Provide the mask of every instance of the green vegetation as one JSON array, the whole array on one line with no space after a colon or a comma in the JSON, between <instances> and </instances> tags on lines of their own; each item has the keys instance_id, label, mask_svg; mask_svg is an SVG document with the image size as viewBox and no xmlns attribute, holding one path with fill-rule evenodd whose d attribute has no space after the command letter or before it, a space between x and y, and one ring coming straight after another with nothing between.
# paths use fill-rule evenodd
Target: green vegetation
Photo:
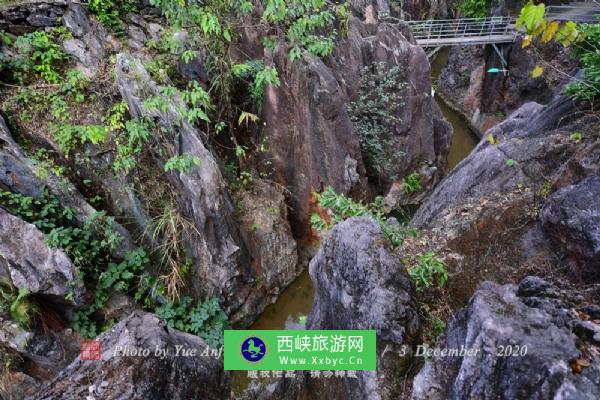
<instances>
[{"instance_id":1,"label":"green vegetation","mask_svg":"<svg viewBox=\"0 0 600 400\"><path fill-rule=\"evenodd\" d=\"M580 132L573 132L570 136L570 140L574 141L575 142L581 142L583 139L583 134Z\"/></svg>"},{"instance_id":2,"label":"green vegetation","mask_svg":"<svg viewBox=\"0 0 600 400\"><path fill-rule=\"evenodd\" d=\"M488 12L489 6L489 0L462 0L459 6L459 9L463 17L478 18L482 18L486 17Z\"/></svg>"},{"instance_id":3,"label":"green vegetation","mask_svg":"<svg viewBox=\"0 0 600 400\"><path fill-rule=\"evenodd\" d=\"M0 316L7 313L16 322L21 326L25 328L29 327L32 317L38 310L34 302L32 302L29 296L31 292L27 289L18 289L13 286L11 282L0 277Z\"/></svg>"},{"instance_id":4,"label":"green vegetation","mask_svg":"<svg viewBox=\"0 0 600 400\"><path fill-rule=\"evenodd\" d=\"M551 181L547 180L549 181L545 181L541 188L539 192L540 197L545 198L549 197L552 192L552 185Z\"/></svg>"},{"instance_id":5,"label":"green vegetation","mask_svg":"<svg viewBox=\"0 0 600 400\"><path fill-rule=\"evenodd\" d=\"M155 312L157 316L166 322L168 326L179 330L197 335L205 339L209 345L215 348L222 346L223 342L222 336L224 329L228 327L228 321L227 316L220 307L218 301L214 298L208 298L203 302L195 304L192 299L186 296L181 299L179 303L168 302L156 308Z\"/></svg>"},{"instance_id":6,"label":"green vegetation","mask_svg":"<svg viewBox=\"0 0 600 400\"><path fill-rule=\"evenodd\" d=\"M168 172L172 171L187 172L191 171L194 167L200 166L200 159L196 156L186 153L179 156L173 156L165 163L164 168L165 171Z\"/></svg>"},{"instance_id":7,"label":"green vegetation","mask_svg":"<svg viewBox=\"0 0 600 400\"><path fill-rule=\"evenodd\" d=\"M550 21L545 18L546 9L544 3L536 5L530 0L521 10L520 15L516 22L517 28L523 28L527 31L527 35L523 41L522 46L527 47L538 40L542 45L554 40L566 47L574 47L573 56L580 61L583 72L583 79L572 77L573 81L567 86L566 93L576 98L584 99L593 102L600 94L600 24L584 24L578 25L572 21L561 22L557 21ZM540 65L536 65L530 75L535 78L543 74L544 68ZM541 63L549 64L544 61L540 58Z\"/></svg>"},{"instance_id":8,"label":"green vegetation","mask_svg":"<svg viewBox=\"0 0 600 400\"><path fill-rule=\"evenodd\" d=\"M53 28L48 32L38 31L20 36L13 42L11 37L3 33L1 36L4 44L10 46L17 52L16 56L11 58L8 62L0 63L0 70L5 69L12 73L12 78L22 84L26 82L30 76L36 76L41 78L49 84L55 84L61 82L60 71L60 67L64 61L68 60L68 55L63 51L57 39L63 39L69 37L70 33L63 27L58 28Z\"/></svg>"},{"instance_id":9,"label":"green vegetation","mask_svg":"<svg viewBox=\"0 0 600 400\"><path fill-rule=\"evenodd\" d=\"M578 28L585 37L585 39L580 45L575 48L574 55L576 59L580 61L583 72L583 79L570 84L567 88L567 93L575 97L591 101L600 96L600 23L598 24L587 24L579 25Z\"/></svg>"},{"instance_id":10,"label":"green vegetation","mask_svg":"<svg viewBox=\"0 0 600 400\"><path fill-rule=\"evenodd\" d=\"M348 105L349 113L360 141L361 151L367 167L374 173L388 176L392 181L397 179L395 171L400 158L403 154L395 149L395 125L401 121L396 115L403 104L401 100L405 85L399 83L400 70L398 66L389 69L382 63L378 63L363 68L361 72L361 85L357 99Z\"/></svg>"},{"instance_id":11,"label":"green vegetation","mask_svg":"<svg viewBox=\"0 0 600 400\"><path fill-rule=\"evenodd\" d=\"M109 253L119 244L121 237L112 228L114 221L102 212L95 213L80 227L76 226L74 219L75 211L69 208L63 208L57 198L44 189L40 198L36 199L18 194L0 191L0 205L13 214L33 224L46 234L48 245L65 251L79 272L80 277L95 295L87 309L75 312L73 326L83 337L95 337L101 330L97 311L101 311L112 290L134 294L137 301L141 301L144 307L161 315L165 315L165 321L170 324L175 324L184 331L200 335L212 344L218 344L227 320L226 316L220 309L216 299L209 299L194 306L190 298L184 298L181 302L167 301L169 307L178 311L168 312L169 308L156 302L157 296L162 297L166 291L165 287L147 273L151 263L150 255L142 247L132 251L120 262L115 262ZM36 308L28 300L29 292L22 290L15 294L13 290L3 290L0 286L0 307L8 305L13 319L25 325Z\"/></svg>"},{"instance_id":12,"label":"green vegetation","mask_svg":"<svg viewBox=\"0 0 600 400\"><path fill-rule=\"evenodd\" d=\"M320 207L331 211L331 216L329 220L324 219L317 213L311 215L311 223L314 229L320 232L329 229L337 223L352 217L363 216L370 216L376 220L380 225L383 233L393 247L397 247L402 245L404 239L407 234L414 234L413 230L399 224L390 224L387 219L383 210L383 197L377 197L373 203L366 205L360 202L356 202L342 194L336 194L332 187L328 187L321 193L313 193L317 200Z\"/></svg>"},{"instance_id":13,"label":"green vegetation","mask_svg":"<svg viewBox=\"0 0 600 400\"><path fill-rule=\"evenodd\" d=\"M124 32L124 25L123 20L128 13L135 11L137 2L134 0L123 0L119 1L107 0L90 0L88 3L89 10L95 15L99 22L114 32L121 34Z\"/></svg>"},{"instance_id":14,"label":"green vegetation","mask_svg":"<svg viewBox=\"0 0 600 400\"><path fill-rule=\"evenodd\" d=\"M419 291L422 291L433 286L433 285L436 280L439 287L444 287L448 279L448 274L446 270L445 265L442 259L438 257L432 252L427 252L419 257L417 265L409 269L409 274L414 281Z\"/></svg>"},{"instance_id":15,"label":"green vegetation","mask_svg":"<svg viewBox=\"0 0 600 400\"><path fill-rule=\"evenodd\" d=\"M404 190L406 194L408 194L416 192L422 189L421 178L419 172L415 171L404 178Z\"/></svg>"}]
</instances>

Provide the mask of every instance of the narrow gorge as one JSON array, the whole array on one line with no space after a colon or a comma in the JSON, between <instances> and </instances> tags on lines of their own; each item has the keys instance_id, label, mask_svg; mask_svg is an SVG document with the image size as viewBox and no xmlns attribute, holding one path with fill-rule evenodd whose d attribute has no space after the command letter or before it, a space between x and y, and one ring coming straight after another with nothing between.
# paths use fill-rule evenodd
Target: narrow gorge
<instances>
[{"instance_id":1,"label":"narrow gorge","mask_svg":"<svg viewBox=\"0 0 600 400\"><path fill-rule=\"evenodd\" d=\"M43 399L379 400L512 399L600 399L600 116L595 102L600 98L600 7L594 2L415 1L183 0L0 0L0 400ZM227 369L227 332L253 331L251 351L259 351L266 331L312 332L375 332L374 368L261 368Z\"/></svg>"}]
</instances>

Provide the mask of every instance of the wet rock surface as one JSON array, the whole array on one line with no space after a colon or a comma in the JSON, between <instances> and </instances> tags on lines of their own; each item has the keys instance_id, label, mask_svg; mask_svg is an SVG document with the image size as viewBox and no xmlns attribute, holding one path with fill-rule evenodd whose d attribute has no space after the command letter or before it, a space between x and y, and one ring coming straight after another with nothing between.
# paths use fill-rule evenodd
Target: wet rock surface
<instances>
[{"instance_id":1,"label":"wet rock surface","mask_svg":"<svg viewBox=\"0 0 600 400\"><path fill-rule=\"evenodd\" d=\"M168 328L153 314L136 312L96 339L101 343L101 359L96 361L77 359L41 390L29 399L54 399L92 398L109 400L140 398L166 398L181 400L196 398L229 399L229 376L223 369L222 361L219 357L201 355L206 351L211 355L215 349L210 349L202 339ZM197 352L195 356L176 356L177 346ZM133 352L149 348L150 354L146 356L125 355L126 348ZM169 354L162 359L154 355L155 348L165 349Z\"/></svg>"},{"instance_id":2,"label":"wet rock surface","mask_svg":"<svg viewBox=\"0 0 600 400\"><path fill-rule=\"evenodd\" d=\"M462 399L467 398L496 399L565 399L569 398L592 399L600 396L600 353L589 349L585 338L578 337L574 331L580 320L572 308L577 301L577 293L561 290L537 277L527 277L518 286L510 285L501 286L490 282L483 283L475 293L466 307L458 312L450 321L438 351L464 348L472 351L472 356L435 356L426 364L413 381L413 399ZM581 371L576 368L578 362L588 366Z\"/></svg>"}]
</instances>

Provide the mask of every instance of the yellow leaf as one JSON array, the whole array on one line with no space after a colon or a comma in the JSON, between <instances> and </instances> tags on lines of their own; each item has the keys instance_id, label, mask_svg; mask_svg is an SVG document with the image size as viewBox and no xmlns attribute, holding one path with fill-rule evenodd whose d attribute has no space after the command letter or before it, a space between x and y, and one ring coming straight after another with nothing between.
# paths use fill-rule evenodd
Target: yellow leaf
<instances>
[{"instance_id":1,"label":"yellow leaf","mask_svg":"<svg viewBox=\"0 0 600 400\"><path fill-rule=\"evenodd\" d=\"M543 71L543 68L539 66L535 66L531 72L531 76L532 78L536 78L542 75Z\"/></svg>"},{"instance_id":2,"label":"yellow leaf","mask_svg":"<svg viewBox=\"0 0 600 400\"><path fill-rule=\"evenodd\" d=\"M541 43L546 43L553 39L559 27L559 22L557 21L553 21L548 24L548 25L543 33L541 41L543 42Z\"/></svg>"},{"instance_id":3,"label":"yellow leaf","mask_svg":"<svg viewBox=\"0 0 600 400\"><path fill-rule=\"evenodd\" d=\"M526 35L522 43L522 48L526 48L527 47L531 44L532 40L532 36L530 35Z\"/></svg>"},{"instance_id":4,"label":"yellow leaf","mask_svg":"<svg viewBox=\"0 0 600 400\"><path fill-rule=\"evenodd\" d=\"M533 37L537 37L541 35L545 30L547 26L547 22L546 20L542 20L533 30L531 33L531 34Z\"/></svg>"},{"instance_id":5,"label":"yellow leaf","mask_svg":"<svg viewBox=\"0 0 600 400\"><path fill-rule=\"evenodd\" d=\"M493 145L498 145L500 143L499 139L495 138L492 134L488 134L487 138L486 138L489 143Z\"/></svg>"},{"instance_id":6,"label":"yellow leaf","mask_svg":"<svg viewBox=\"0 0 600 400\"><path fill-rule=\"evenodd\" d=\"M238 125L242 125L244 122L247 126L249 121L256 122L260 119L259 118L258 116L252 113L244 111L242 111L238 120Z\"/></svg>"}]
</instances>

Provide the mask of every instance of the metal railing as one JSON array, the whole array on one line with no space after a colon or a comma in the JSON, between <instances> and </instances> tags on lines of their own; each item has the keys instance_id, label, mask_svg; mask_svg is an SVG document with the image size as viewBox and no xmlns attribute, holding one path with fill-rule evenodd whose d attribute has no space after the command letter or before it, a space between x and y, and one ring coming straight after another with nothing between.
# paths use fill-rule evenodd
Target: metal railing
<instances>
[{"instance_id":1,"label":"metal railing","mask_svg":"<svg viewBox=\"0 0 600 400\"><path fill-rule=\"evenodd\" d=\"M511 17L487 17L485 18L473 18L432 20L414 21L406 21L408 25L412 28L413 34L416 40L434 40L481 37L504 36L511 35L514 31L514 26L515 18Z\"/></svg>"}]
</instances>

